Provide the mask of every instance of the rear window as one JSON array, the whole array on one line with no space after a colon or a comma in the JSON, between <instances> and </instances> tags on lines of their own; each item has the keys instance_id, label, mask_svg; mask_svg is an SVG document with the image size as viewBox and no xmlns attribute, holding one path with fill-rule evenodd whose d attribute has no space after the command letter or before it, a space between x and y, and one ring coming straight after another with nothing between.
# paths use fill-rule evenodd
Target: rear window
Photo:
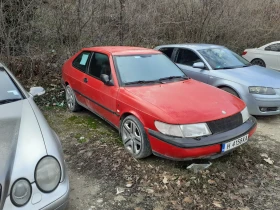
<instances>
[{"instance_id":1,"label":"rear window","mask_svg":"<svg viewBox=\"0 0 280 210\"><path fill-rule=\"evenodd\" d=\"M79 70L83 72L87 71L86 70L87 64L88 64L91 52L82 52L81 54L77 56L73 62L73 66Z\"/></svg>"}]
</instances>

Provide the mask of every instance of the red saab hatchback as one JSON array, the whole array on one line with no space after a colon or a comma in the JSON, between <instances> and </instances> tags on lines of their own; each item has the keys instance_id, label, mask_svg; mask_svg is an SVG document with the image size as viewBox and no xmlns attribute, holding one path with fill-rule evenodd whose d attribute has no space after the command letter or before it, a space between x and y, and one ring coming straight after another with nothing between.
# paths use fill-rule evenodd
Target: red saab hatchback
<instances>
[{"instance_id":1,"label":"red saab hatchback","mask_svg":"<svg viewBox=\"0 0 280 210\"><path fill-rule=\"evenodd\" d=\"M176 65L160 52L149 49L133 47L94 47L83 49L67 61L63 67L62 82L66 90L67 105L72 112L78 111L81 106L91 111L105 120L119 130L125 148L134 158L144 158L152 154L178 160L185 160L199 158L216 158L225 154L248 141L249 137L256 131L256 119L249 115L247 108L243 101L234 96L216 88L188 78Z\"/></svg>"}]
</instances>

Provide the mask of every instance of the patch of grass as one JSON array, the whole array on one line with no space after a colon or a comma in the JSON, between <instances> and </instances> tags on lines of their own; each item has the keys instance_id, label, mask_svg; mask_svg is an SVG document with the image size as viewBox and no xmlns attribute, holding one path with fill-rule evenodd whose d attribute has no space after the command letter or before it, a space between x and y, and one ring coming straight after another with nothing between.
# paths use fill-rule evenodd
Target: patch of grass
<instances>
[{"instance_id":1,"label":"patch of grass","mask_svg":"<svg viewBox=\"0 0 280 210\"><path fill-rule=\"evenodd\" d=\"M86 127L87 128L92 129L96 129L98 126L96 119L92 118L94 117L88 116L72 116L64 120L65 124L69 126L70 124L70 126L74 126L75 124L78 125L82 125Z\"/></svg>"}]
</instances>

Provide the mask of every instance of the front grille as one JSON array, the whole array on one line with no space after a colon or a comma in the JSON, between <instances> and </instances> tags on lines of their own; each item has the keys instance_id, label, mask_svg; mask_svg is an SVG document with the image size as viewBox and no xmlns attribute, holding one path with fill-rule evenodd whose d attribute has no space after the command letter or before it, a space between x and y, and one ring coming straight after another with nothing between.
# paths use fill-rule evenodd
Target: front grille
<instances>
[{"instance_id":1,"label":"front grille","mask_svg":"<svg viewBox=\"0 0 280 210\"><path fill-rule=\"evenodd\" d=\"M210 131L211 129L212 134L220 133L228 131L233 129L241 125L243 122L241 113L239 113L232 116L225 118L209 122L206 123L208 124Z\"/></svg>"}]
</instances>

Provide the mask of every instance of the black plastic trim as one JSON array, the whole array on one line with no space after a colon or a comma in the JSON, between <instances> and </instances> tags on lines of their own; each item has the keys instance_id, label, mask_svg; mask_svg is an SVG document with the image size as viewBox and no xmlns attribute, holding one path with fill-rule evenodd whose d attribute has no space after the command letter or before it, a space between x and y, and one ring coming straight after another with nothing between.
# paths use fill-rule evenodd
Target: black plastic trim
<instances>
[{"instance_id":1,"label":"black plastic trim","mask_svg":"<svg viewBox=\"0 0 280 210\"><path fill-rule=\"evenodd\" d=\"M165 135L159 132L149 129L148 131L149 135L150 135L160 140L177 147L184 148L193 148L209 146L217 144L219 144L227 142L242 136L246 134L256 126L257 122L255 118L254 117L250 117L247 121L240 126L236 128L229 131L212 135L203 137L195 138L179 138Z\"/></svg>"},{"instance_id":2,"label":"black plastic trim","mask_svg":"<svg viewBox=\"0 0 280 210\"><path fill-rule=\"evenodd\" d=\"M121 116L119 114L104 106L88 97L84 95L78 91L74 89L73 88L74 92L75 92L80 95L94 103L107 111L117 116Z\"/></svg>"}]
</instances>

